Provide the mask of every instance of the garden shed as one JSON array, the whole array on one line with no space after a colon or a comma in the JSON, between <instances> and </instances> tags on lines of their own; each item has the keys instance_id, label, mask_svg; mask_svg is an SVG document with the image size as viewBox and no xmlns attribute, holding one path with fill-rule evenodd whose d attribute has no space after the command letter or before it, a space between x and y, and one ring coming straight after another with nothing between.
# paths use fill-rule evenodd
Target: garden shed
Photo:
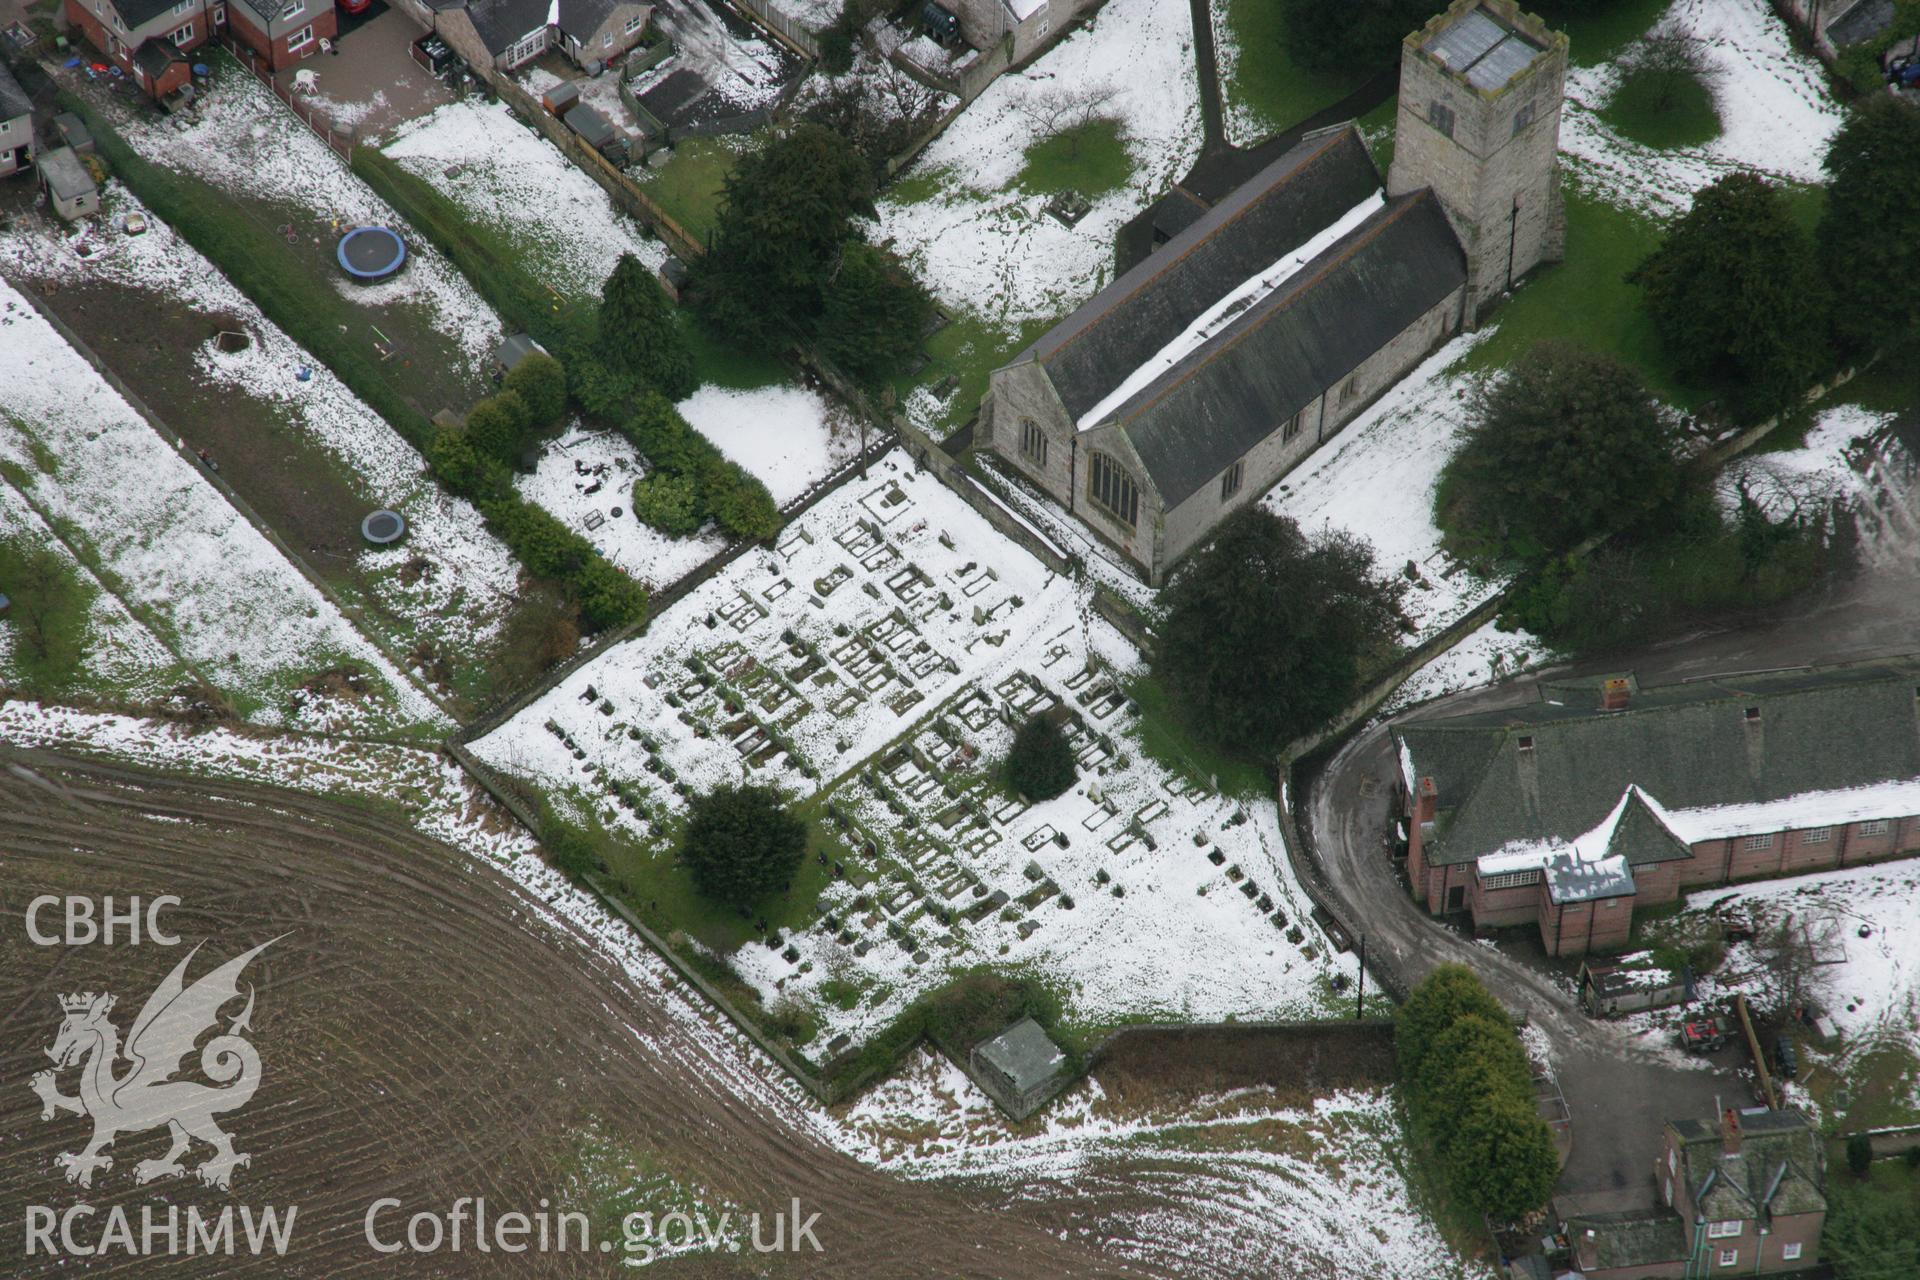
<instances>
[{"instance_id":1,"label":"garden shed","mask_svg":"<svg viewBox=\"0 0 1920 1280\"><path fill-rule=\"evenodd\" d=\"M54 211L60 218L71 221L97 213L99 208L99 189L72 147L58 147L39 156L39 168Z\"/></svg>"}]
</instances>

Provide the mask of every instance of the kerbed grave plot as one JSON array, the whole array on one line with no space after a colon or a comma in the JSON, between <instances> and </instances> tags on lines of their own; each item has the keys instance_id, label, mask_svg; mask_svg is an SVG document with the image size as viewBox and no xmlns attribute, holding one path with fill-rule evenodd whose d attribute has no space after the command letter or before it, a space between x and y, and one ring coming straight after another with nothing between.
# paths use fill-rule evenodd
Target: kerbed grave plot
<instances>
[{"instance_id":1,"label":"kerbed grave plot","mask_svg":"<svg viewBox=\"0 0 1920 1280\"><path fill-rule=\"evenodd\" d=\"M818 1024L807 1051L822 1060L848 1051L957 970L990 964L1028 968L1066 992L1072 1017L1092 1024L1148 1014L1178 1018L1319 1016L1356 972L1352 957L1330 951L1288 869L1272 804L1234 802L1142 755L1125 683L1140 655L1088 609L1084 592L1007 541L948 490L895 452L798 519L773 546L747 555L657 619L646 635L611 649L473 747L482 758L531 781L618 837L655 853L619 869L636 908L674 911L670 849L690 798L724 781L771 782L795 798L820 829L810 861L782 915L772 921L654 918L721 954L768 1004L791 1000ZM1016 723L1040 713L1060 720L1080 762L1077 785L1059 799L1029 807L997 778Z\"/></svg>"}]
</instances>

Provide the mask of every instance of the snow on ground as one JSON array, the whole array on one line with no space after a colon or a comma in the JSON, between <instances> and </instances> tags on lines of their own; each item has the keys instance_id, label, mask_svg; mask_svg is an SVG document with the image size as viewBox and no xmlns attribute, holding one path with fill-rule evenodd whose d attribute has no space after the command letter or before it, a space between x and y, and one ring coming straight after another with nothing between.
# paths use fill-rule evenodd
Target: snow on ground
<instances>
[{"instance_id":1,"label":"snow on ground","mask_svg":"<svg viewBox=\"0 0 1920 1280\"><path fill-rule=\"evenodd\" d=\"M944 304L980 315L991 327L1011 334L1023 323L1060 317L1098 290L1111 273L1113 238L1118 228L1164 192L1199 155L1201 127L1193 64L1190 8L1184 0L1108 0L1085 29L1077 30L1025 71L1001 76L924 152L908 175L947 174L942 190L914 204L883 197L878 240L892 239ZM1085 86L1109 86L1116 92L1106 111L1122 122L1134 171L1125 187L1100 197L1077 226L1069 229L1042 211L1049 197L1027 193L1014 185L1038 131L1023 109L1049 93Z\"/></svg>"},{"instance_id":2,"label":"snow on ground","mask_svg":"<svg viewBox=\"0 0 1920 1280\"><path fill-rule=\"evenodd\" d=\"M591 541L602 554L636 580L656 591L673 583L725 548L727 539L712 522L691 537L671 538L638 520L631 511L632 487L646 470L631 442L609 432L576 427L546 445L534 472L518 477L519 495L540 506Z\"/></svg>"},{"instance_id":3,"label":"snow on ground","mask_svg":"<svg viewBox=\"0 0 1920 1280\"><path fill-rule=\"evenodd\" d=\"M1834 1021L1849 1055L1885 1044L1902 1044L1920 1056L1920 861L1909 859L1696 892L1687 897L1688 913L1713 909L1723 916L1752 914L1763 938L1769 927L1790 916L1814 943L1816 953L1836 962L1813 965L1811 995ZM1705 999L1723 999L1741 991L1764 1008L1778 1002L1770 987L1774 975L1756 956L1751 943L1735 943L1712 978Z\"/></svg>"},{"instance_id":4,"label":"snow on ground","mask_svg":"<svg viewBox=\"0 0 1920 1280\"><path fill-rule=\"evenodd\" d=\"M1439 476L1464 422L1469 375L1448 372L1479 340L1479 335L1463 335L1446 344L1288 474L1261 500L1268 509L1296 520L1308 535L1330 528L1360 535L1374 547L1378 567L1388 574L1403 574L1410 563L1416 572L1404 605L1417 630L1408 643L1417 643L1444 628L1502 589L1500 581L1476 577L1441 550L1441 536L1431 513Z\"/></svg>"},{"instance_id":5,"label":"snow on ground","mask_svg":"<svg viewBox=\"0 0 1920 1280\"><path fill-rule=\"evenodd\" d=\"M1450 693L1492 684L1549 661L1553 655L1538 639L1523 630L1503 631L1491 620L1412 673L1380 708L1376 717L1392 717L1412 706Z\"/></svg>"},{"instance_id":6,"label":"snow on ground","mask_svg":"<svg viewBox=\"0 0 1920 1280\"><path fill-rule=\"evenodd\" d=\"M816 391L788 385L743 391L706 386L677 406L689 424L724 453L767 486L777 504L788 505L858 452L861 434L848 413Z\"/></svg>"},{"instance_id":7,"label":"snow on ground","mask_svg":"<svg viewBox=\"0 0 1920 1280\"><path fill-rule=\"evenodd\" d=\"M92 693L139 703L159 703L192 677L145 625L131 615L115 596L65 546L4 478L0 478L0 541L15 541L52 548L92 597L88 608L84 655L76 669L72 685ZM19 652L18 627L0 619L0 685L20 684L15 658Z\"/></svg>"},{"instance_id":8,"label":"snow on ground","mask_svg":"<svg viewBox=\"0 0 1920 1280\"><path fill-rule=\"evenodd\" d=\"M1066 985L1075 1017L1097 1021L1144 1013L1191 1018L1316 1016L1328 1009L1328 978L1355 972L1351 955L1330 956L1291 872L1270 799L1238 803L1143 757L1123 680L1140 665L1138 651L1088 610L1082 587L1051 572L993 531L974 510L896 451L795 520L775 546L754 549L682 599L644 634L611 649L472 747L479 756L591 811L607 826L656 849L671 836L689 794L749 776L806 799L818 796L849 853L845 876L828 884L816 920L775 947L747 944L728 960L767 997L818 1001L825 1037L865 1038L956 968L990 961L1033 965ZM1033 808L1002 796L985 777L1012 741L1004 716L1022 717L1064 703L1072 712L1081 781L1064 796ZM853 1009L839 1008L820 989L833 979L862 989Z\"/></svg>"},{"instance_id":9,"label":"snow on ground","mask_svg":"<svg viewBox=\"0 0 1920 1280\"><path fill-rule=\"evenodd\" d=\"M521 496L540 505L593 542L600 551L636 579L657 590L680 579L726 547L727 537L712 523L688 538L670 538L639 521L631 512L632 487L647 470L630 442L611 433L576 427L548 445L533 473L518 480ZM731 459L765 483L777 504L788 505L858 452L860 434L841 409L817 392L786 384L744 392L705 386L677 406L689 423Z\"/></svg>"},{"instance_id":10,"label":"snow on ground","mask_svg":"<svg viewBox=\"0 0 1920 1280\"><path fill-rule=\"evenodd\" d=\"M210 339L196 351L196 372L202 380L240 397L270 403L300 433L329 454L372 504L400 511L408 519L408 538L391 548L366 547L359 552L360 566L383 609L406 622L409 632L432 637L441 652L470 651L491 643L515 600L520 567L468 502L450 497L426 474L422 457L316 359L270 322L246 296L116 182L103 195L109 226L135 212L147 217L150 231L135 238L87 226L74 233L45 219L20 220L0 241L0 260L15 276L37 281L104 281L156 293L204 315L231 315L252 340L242 352L222 352ZM422 557L432 563L432 573L402 575L404 567Z\"/></svg>"},{"instance_id":11,"label":"snow on ground","mask_svg":"<svg viewBox=\"0 0 1920 1280\"><path fill-rule=\"evenodd\" d=\"M1088 573L1102 586L1139 608L1150 608L1157 595L1118 554L1087 531L1087 526L1067 513L1050 496L1030 487L1027 482L991 453L975 453L975 461L1000 481L990 492L1057 547L1079 556Z\"/></svg>"},{"instance_id":12,"label":"snow on ground","mask_svg":"<svg viewBox=\"0 0 1920 1280\"><path fill-rule=\"evenodd\" d=\"M222 54L213 87L188 114L163 117L148 112L122 113L115 122L125 140L146 159L197 177L240 200L305 210L306 220L295 224L296 232L331 243L336 225L379 224L397 229L407 240L410 260L404 272L376 285L355 285L341 278L336 286L357 301L375 305L412 301L427 307L437 328L465 353L475 374L484 369L503 331L499 319L466 280L348 168L346 164L263 85Z\"/></svg>"},{"instance_id":13,"label":"snow on ground","mask_svg":"<svg viewBox=\"0 0 1920 1280\"><path fill-rule=\"evenodd\" d=\"M1798 448L1749 454L1729 465L1717 480L1717 495L1728 512L1736 508L1740 486L1775 517L1797 510L1809 514L1831 501L1853 515L1860 534L1859 555L1867 566L1904 568L1912 563L1914 542L1920 538L1920 459L1893 425L1894 417L1848 404L1823 411Z\"/></svg>"},{"instance_id":14,"label":"snow on ground","mask_svg":"<svg viewBox=\"0 0 1920 1280\"><path fill-rule=\"evenodd\" d=\"M402 125L381 150L465 210L474 221L511 237L524 253L524 260L550 287L569 295L597 294L621 253L632 253L653 270L667 257L664 246L615 209L603 189L548 141L515 119L504 104L469 97Z\"/></svg>"},{"instance_id":15,"label":"snow on ground","mask_svg":"<svg viewBox=\"0 0 1920 1280\"><path fill-rule=\"evenodd\" d=\"M1208 1260L1224 1273L1244 1269L1272 1275L1351 1273L1391 1280L1448 1280L1464 1274L1427 1218L1414 1209L1395 1112L1385 1097L1360 1091L1289 1105L1249 1091L1125 1116L1092 1081L1078 1086L1040 1118L1015 1132L970 1081L943 1057L917 1050L902 1071L836 1115L826 1112L725 1020L717 1018L622 921L549 869L531 842L441 753L365 741L264 736L15 702L0 704L0 743L128 759L155 768L379 799L402 806L423 833L498 867L528 891L528 909L577 932L595 952L618 965L650 1004L672 1018L677 1034L648 1036L649 1046L669 1061L701 1054L700 1065L716 1087L869 1164L909 1178L962 1178L1019 1195L1094 1200L1094 1230L1114 1249L1159 1249L1143 1261Z\"/></svg>"},{"instance_id":16,"label":"snow on ground","mask_svg":"<svg viewBox=\"0 0 1920 1280\"><path fill-rule=\"evenodd\" d=\"M1745 168L1802 183L1821 182L1825 148L1842 121L1843 111L1825 90L1825 74L1818 62L1796 49L1785 24L1765 0L1675 0L1666 16L1697 43L1716 74L1707 80L1723 125L1720 136L1697 147L1656 150L1622 137L1598 117L1621 78L1616 62L1569 70L1560 139L1562 152L1571 160L1575 179L1615 203L1662 217L1686 211L1695 192L1730 172Z\"/></svg>"},{"instance_id":17,"label":"snow on ground","mask_svg":"<svg viewBox=\"0 0 1920 1280\"><path fill-rule=\"evenodd\" d=\"M1093 1079L1079 1085L1030 1125L1012 1129L978 1087L945 1058L922 1048L902 1071L861 1098L843 1116L855 1152L906 1178L974 1178L1024 1199L1071 1199L1085 1232L1149 1265L1250 1275L1362 1275L1379 1280L1440 1280L1465 1274L1416 1200L1407 1178L1403 1140L1392 1104L1383 1094L1348 1090L1307 1103L1286 1103L1264 1090L1244 1090L1179 1105L1151 1104L1145 1112L1119 1107ZM1146 1156L1160 1173L1154 1182L1128 1177L1130 1162Z\"/></svg>"},{"instance_id":18,"label":"snow on ground","mask_svg":"<svg viewBox=\"0 0 1920 1280\"><path fill-rule=\"evenodd\" d=\"M376 729L445 722L433 704L352 628L338 610L149 425L8 283L0 281L0 403L8 422L0 437L0 454L29 478L28 496L55 522L65 522L87 540L107 572L181 653L216 684L250 703L254 720L333 729ZM299 696L301 680L345 661L370 674L370 690L363 698Z\"/></svg>"}]
</instances>

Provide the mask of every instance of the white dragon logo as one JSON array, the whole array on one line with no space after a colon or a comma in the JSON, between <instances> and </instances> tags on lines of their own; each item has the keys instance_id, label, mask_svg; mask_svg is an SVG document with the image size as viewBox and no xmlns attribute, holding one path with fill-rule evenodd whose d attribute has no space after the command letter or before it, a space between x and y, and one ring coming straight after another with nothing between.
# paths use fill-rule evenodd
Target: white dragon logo
<instances>
[{"instance_id":1,"label":"white dragon logo","mask_svg":"<svg viewBox=\"0 0 1920 1280\"><path fill-rule=\"evenodd\" d=\"M46 1051L56 1067L33 1075L31 1085L43 1104L41 1119L52 1120L58 1111L92 1118L93 1136L82 1152L61 1154L54 1159L69 1181L90 1188L95 1171L109 1171L114 1161L103 1152L120 1135L168 1126L173 1144L162 1159L139 1161L133 1172L139 1184L190 1172L180 1161L194 1138L212 1147L215 1154L191 1170L204 1184L227 1191L235 1167L250 1164L250 1155L235 1153L232 1139L214 1123L214 1117L247 1106L262 1077L259 1054L241 1032L250 1031L255 994L249 983L246 1006L225 1032L210 1039L200 1053L200 1070L220 1087L173 1078L203 1032L218 1025L220 1008L239 996L239 977L247 965L277 937L227 962L187 987L183 978L197 945L156 988L130 1027L123 1055L132 1067L116 1078L113 1068L122 1055L118 1030L108 1018L117 1000L112 994L89 992L59 997L64 1017L53 1045ZM78 1097L60 1094L55 1073L80 1063Z\"/></svg>"}]
</instances>

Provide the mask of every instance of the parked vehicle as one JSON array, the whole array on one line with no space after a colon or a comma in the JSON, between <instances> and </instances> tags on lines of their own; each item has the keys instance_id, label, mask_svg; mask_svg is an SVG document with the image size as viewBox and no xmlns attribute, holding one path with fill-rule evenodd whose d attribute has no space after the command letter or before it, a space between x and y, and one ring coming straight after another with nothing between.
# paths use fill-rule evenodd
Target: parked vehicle
<instances>
[{"instance_id":1,"label":"parked vehicle","mask_svg":"<svg viewBox=\"0 0 1920 1280\"><path fill-rule=\"evenodd\" d=\"M1705 1018L1690 1020L1682 1025L1680 1036L1682 1048L1687 1052L1700 1053L1712 1052L1724 1046L1735 1033L1735 1024L1731 1018L1717 1014Z\"/></svg>"}]
</instances>

